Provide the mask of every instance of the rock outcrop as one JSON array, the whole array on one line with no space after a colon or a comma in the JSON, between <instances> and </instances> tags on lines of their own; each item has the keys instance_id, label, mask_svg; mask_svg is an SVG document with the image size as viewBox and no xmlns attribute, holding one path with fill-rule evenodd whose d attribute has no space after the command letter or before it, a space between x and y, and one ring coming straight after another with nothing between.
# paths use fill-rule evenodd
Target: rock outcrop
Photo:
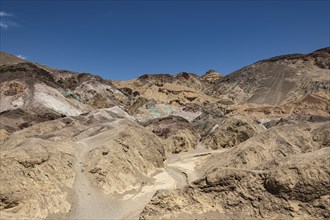
<instances>
[{"instance_id":1,"label":"rock outcrop","mask_svg":"<svg viewBox=\"0 0 330 220\"><path fill-rule=\"evenodd\" d=\"M228 148L234 147L239 144L261 132L265 130L256 122L245 117L239 116L235 116L228 118L223 118L214 116L211 114L204 114L199 117L193 121L194 128L202 135L200 141L206 146L211 149Z\"/></svg>"},{"instance_id":2,"label":"rock outcrop","mask_svg":"<svg viewBox=\"0 0 330 220\"><path fill-rule=\"evenodd\" d=\"M186 152L190 150L195 149L197 146L198 141L196 132L188 121L180 117L176 116L169 116L164 118L154 119L144 123L144 126L148 127L154 133L163 139L165 143L165 151L169 153L175 153Z\"/></svg>"},{"instance_id":3,"label":"rock outcrop","mask_svg":"<svg viewBox=\"0 0 330 220\"><path fill-rule=\"evenodd\" d=\"M309 124L302 126L284 126L264 132L227 151L209 157L199 169L203 176L184 189L170 192L158 192L142 213L139 219L153 219L159 216L163 219L171 219L175 218L190 219L193 215L195 219L214 218L250 218L321 218L326 218L330 217L329 188L329 183L330 172L329 168L330 150L327 138L323 134L319 140L313 136L321 131L329 130L329 124Z\"/></svg>"},{"instance_id":4,"label":"rock outcrop","mask_svg":"<svg viewBox=\"0 0 330 220\"><path fill-rule=\"evenodd\" d=\"M223 77L221 74L216 71L211 69L212 70L208 70L203 76L200 77L203 79L209 82L209 83L213 83L217 80Z\"/></svg>"}]
</instances>

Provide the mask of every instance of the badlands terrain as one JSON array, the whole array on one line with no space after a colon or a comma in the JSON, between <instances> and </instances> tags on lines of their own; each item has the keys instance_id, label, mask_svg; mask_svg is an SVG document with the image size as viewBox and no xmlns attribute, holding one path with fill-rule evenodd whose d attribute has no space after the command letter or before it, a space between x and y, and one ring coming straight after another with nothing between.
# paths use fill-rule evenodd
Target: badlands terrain
<instances>
[{"instance_id":1,"label":"badlands terrain","mask_svg":"<svg viewBox=\"0 0 330 220\"><path fill-rule=\"evenodd\" d=\"M0 219L249 219L253 218L276 219L326 219L330 217L330 48L324 48L308 54L293 54L276 57L260 61L225 76L209 69L203 76L184 72L175 75L163 74L146 74L128 81L107 80L95 75L51 68L40 64L27 61L6 53L0 55Z\"/></svg>"}]
</instances>

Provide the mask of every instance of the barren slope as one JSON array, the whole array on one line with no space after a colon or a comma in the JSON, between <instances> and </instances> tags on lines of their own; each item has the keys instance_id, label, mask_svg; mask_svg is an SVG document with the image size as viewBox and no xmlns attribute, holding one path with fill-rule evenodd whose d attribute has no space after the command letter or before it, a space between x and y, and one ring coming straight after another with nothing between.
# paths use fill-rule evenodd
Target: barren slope
<instances>
[{"instance_id":1,"label":"barren slope","mask_svg":"<svg viewBox=\"0 0 330 220\"><path fill-rule=\"evenodd\" d=\"M237 219L246 218L263 218L272 219L296 217L300 219L321 218L328 218L330 214L329 193L330 179L329 158L330 160L329 123L311 124L285 126L271 129L251 138L234 148L223 152L212 154L198 167L199 173L204 173L203 177L195 181L188 187L170 192L160 192L154 196L151 202L144 210L141 215L141 219L174 219L178 218L189 219L193 216L197 219L214 218L233 218Z\"/></svg>"},{"instance_id":2,"label":"barren slope","mask_svg":"<svg viewBox=\"0 0 330 220\"><path fill-rule=\"evenodd\" d=\"M324 48L309 54L304 55L300 54L294 55L287 55L264 60L243 68L220 79L216 82L214 86L207 91L208 94L218 97L222 97L234 100L240 102L246 102L268 104L274 105L283 104L285 101L290 100L298 95L320 92L329 92L330 88L330 80L329 76L330 66L330 48Z\"/></svg>"},{"instance_id":3,"label":"barren slope","mask_svg":"<svg viewBox=\"0 0 330 220\"><path fill-rule=\"evenodd\" d=\"M211 70L201 77L191 73L146 75L127 81L110 81L94 75L61 70L17 59L13 56L1 53L0 76L0 218L7 219L209 219L235 219L254 218L277 219L325 219L330 217L330 136L329 47L306 55L288 55L261 61L224 77Z\"/></svg>"}]
</instances>

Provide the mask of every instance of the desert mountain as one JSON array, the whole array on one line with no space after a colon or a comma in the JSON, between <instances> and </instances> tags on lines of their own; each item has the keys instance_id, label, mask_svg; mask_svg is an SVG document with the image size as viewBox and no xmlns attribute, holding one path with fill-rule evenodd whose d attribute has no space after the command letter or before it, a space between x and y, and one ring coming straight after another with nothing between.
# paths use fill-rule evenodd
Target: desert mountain
<instances>
[{"instance_id":1,"label":"desert mountain","mask_svg":"<svg viewBox=\"0 0 330 220\"><path fill-rule=\"evenodd\" d=\"M96 108L104 108L119 105L124 105L129 99L117 89L108 81L104 80L97 76L83 73L76 73L48 68L31 62L8 64L0 65L0 80L1 84L0 101L0 108L1 128L3 128L8 132L14 131L20 128L28 127L36 122L40 122L67 116L76 116L87 112Z\"/></svg>"},{"instance_id":2,"label":"desert mountain","mask_svg":"<svg viewBox=\"0 0 330 220\"><path fill-rule=\"evenodd\" d=\"M216 71L211 69L212 70L208 70L205 74L201 76L201 78L211 83L213 83L217 80L223 77L221 74Z\"/></svg>"},{"instance_id":3,"label":"desert mountain","mask_svg":"<svg viewBox=\"0 0 330 220\"><path fill-rule=\"evenodd\" d=\"M105 80L95 75L51 68L40 64L27 61L5 53L0 53L0 219L238 219L255 218L278 219L325 219L330 217L330 129L329 125L330 119L330 48L325 48L306 55L298 54L282 56L260 61L223 77L212 69L202 76L184 72L176 75L162 74L146 74L128 81Z\"/></svg>"},{"instance_id":4,"label":"desert mountain","mask_svg":"<svg viewBox=\"0 0 330 220\"><path fill-rule=\"evenodd\" d=\"M330 56L330 48L324 48L309 54L295 54L276 57L260 61L230 74L218 80L213 87L208 90L207 94L219 97L223 97L240 102L244 102L277 105L282 104L287 101L295 99L297 95L300 97L307 94L318 92L328 92L330 88L329 80Z\"/></svg>"},{"instance_id":5,"label":"desert mountain","mask_svg":"<svg viewBox=\"0 0 330 220\"><path fill-rule=\"evenodd\" d=\"M128 111L130 114L145 118L146 117L153 118L162 116L166 116L182 108L187 105L193 105L195 104L200 105L204 103L211 103L216 101L216 99L205 94L204 95L204 90L211 85L208 81L194 74L182 72L174 76L167 74L155 74L153 75L147 74L133 80L117 82L112 82L122 91L126 91L126 94L133 96L132 105L128 107Z\"/></svg>"},{"instance_id":6,"label":"desert mountain","mask_svg":"<svg viewBox=\"0 0 330 220\"><path fill-rule=\"evenodd\" d=\"M1 52L0 53L0 65L7 64L12 64L26 62L25 60L13 55Z\"/></svg>"}]
</instances>

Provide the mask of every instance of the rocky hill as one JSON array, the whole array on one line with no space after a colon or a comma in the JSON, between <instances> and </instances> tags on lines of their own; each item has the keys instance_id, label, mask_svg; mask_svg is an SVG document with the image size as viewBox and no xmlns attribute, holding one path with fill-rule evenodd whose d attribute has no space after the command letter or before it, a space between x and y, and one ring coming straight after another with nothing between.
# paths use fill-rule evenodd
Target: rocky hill
<instances>
[{"instance_id":1,"label":"rocky hill","mask_svg":"<svg viewBox=\"0 0 330 220\"><path fill-rule=\"evenodd\" d=\"M330 217L330 126L330 48L324 48L308 54L286 55L260 61L223 77L212 69L202 76L184 72L176 75L162 74L147 74L128 81L107 80L95 75L51 68L40 64L27 61L5 53L0 53L0 219L241 219L254 218L277 219L326 219Z\"/></svg>"},{"instance_id":2,"label":"rocky hill","mask_svg":"<svg viewBox=\"0 0 330 220\"><path fill-rule=\"evenodd\" d=\"M0 65L0 119L1 117L0 127L8 132L14 131L20 128L28 127L36 122L40 122L67 116L77 116L96 108L104 108L119 105L123 105L128 101L128 97L123 94L114 86L109 82L99 77L84 73L76 73L65 71L55 70L30 62L20 62L22 63L4 64Z\"/></svg>"},{"instance_id":3,"label":"rocky hill","mask_svg":"<svg viewBox=\"0 0 330 220\"><path fill-rule=\"evenodd\" d=\"M0 65L7 64L12 64L26 62L25 60L13 55L2 52L0 52Z\"/></svg>"},{"instance_id":4,"label":"rocky hill","mask_svg":"<svg viewBox=\"0 0 330 220\"><path fill-rule=\"evenodd\" d=\"M201 76L201 78L211 83L213 83L217 80L223 77L221 74L216 71L211 69L212 70L208 70L205 74Z\"/></svg>"},{"instance_id":5,"label":"rocky hill","mask_svg":"<svg viewBox=\"0 0 330 220\"><path fill-rule=\"evenodd\" d=\"M296 99L296 96L300 97L307 94L318 92L329 92L330 88L329 80L330 56L330 48L325 48L306 55L302 54L286 55L260 61L241 69L218 80L213 87L206 92L212 96L227 98L235 101L242 102L277 105L282 104L287 101Z\"/></svg>"}]
</instances>

